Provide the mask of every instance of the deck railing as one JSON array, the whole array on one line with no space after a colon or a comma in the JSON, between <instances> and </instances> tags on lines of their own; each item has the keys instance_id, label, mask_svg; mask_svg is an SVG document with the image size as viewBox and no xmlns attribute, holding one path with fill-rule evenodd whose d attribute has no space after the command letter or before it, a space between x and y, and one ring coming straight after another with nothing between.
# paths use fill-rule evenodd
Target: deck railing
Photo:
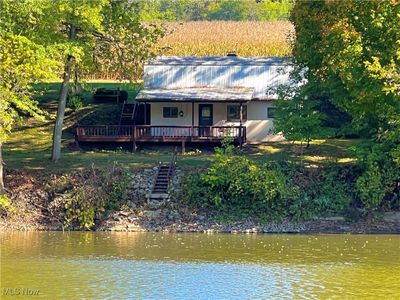
<instances>
[{"instance_id":1,"label":"deck railing","mask_svg":"<svg viewBox=\"0 0 400 300\"><path fill-rule=\"evenodd\" d=\"M76 131L77 136L112 136L132 136L133 132L134 126L130 125L81 125L77 126Z\"/></svg>"},{"instance_id":2,"label":"deck railing","mask_svg":"<svg viewBox=\"0 0 400 300\"><path fill-rule=\"evenodd\" d=\"M139 141L142 139L150 140L153 138L163 138L178 139L182 138L209 139L222 139L227 136L236 139L242 138L244 142L246 138L246 128L243 126L168 126L146 125L79 125L76 129L76 133L78 140L83 140L88 137L94 140L98 137L99 139L106 138L110 139L115 138L125 138Z\"/></svg>"}]
</instances>

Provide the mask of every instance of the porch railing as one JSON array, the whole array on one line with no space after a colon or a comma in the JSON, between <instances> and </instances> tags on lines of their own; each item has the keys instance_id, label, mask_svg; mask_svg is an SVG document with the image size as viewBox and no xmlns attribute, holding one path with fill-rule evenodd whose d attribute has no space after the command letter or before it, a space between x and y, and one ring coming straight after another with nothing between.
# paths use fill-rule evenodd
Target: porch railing
<instances>
[{"instance_id":1,"label":"porch railing","mask_svg":"<svg viewBox=\"0 0 400 300\"><path fill-rule=\"evenodd\" d=\"M78 139L85 139L85 137L96 138L125 138L140 141L141 139L164 138L178 139L182 138L211 139L222 139L227 136L236 139L242 138L244 142L246 138L246 127L242 126L168 126L146 125L79 125L76 129L76 134Z\"/></svg>"}]
</instances>

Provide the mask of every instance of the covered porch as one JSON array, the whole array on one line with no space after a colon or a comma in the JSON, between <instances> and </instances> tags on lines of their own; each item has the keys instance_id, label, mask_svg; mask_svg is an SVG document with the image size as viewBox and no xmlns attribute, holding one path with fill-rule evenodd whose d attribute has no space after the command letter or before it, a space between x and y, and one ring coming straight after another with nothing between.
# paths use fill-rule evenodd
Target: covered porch
<instances>
[{"instance_id":1,"label":"covered porch","mask_svg":"<svg viewBox=\"0 0 400 300\"><path fill-rule=\"evenodd\" d=\"M142 90L136 98L137 106L144 103L143 107L151 110L147 125L136 125L134 117L131 125L101 125L79 126L75 129L77 142L131 142L134 150L139 142L155 142L159 143L170 142L181 142L184 151L185 143L219 143L226 137L232 138L233 142L241 145L246 142L246 128L243 124L244 116L244 104L251 100L253 88L209 88L161 89ZM237 109L237 120L233 123L227 123L219 113L214 110L219 107L226 107L227 104L234 104ZM145 110L144 115L148 115Z\"/></svg>"},{"instance_id":2,"label":"covered porch","mask_svg":"<svg viewBox=\"0 0 400 300\"><path fill-rule=\"evenodd\" d=\"M86 142L182 142L219 142L226 137L231 137L236 142L240 142L242 137L245 141L246 129L242 126L164 126L142 125L82 125L76 127L76 133L79 141Z\"/></svg>"}]
</instances>

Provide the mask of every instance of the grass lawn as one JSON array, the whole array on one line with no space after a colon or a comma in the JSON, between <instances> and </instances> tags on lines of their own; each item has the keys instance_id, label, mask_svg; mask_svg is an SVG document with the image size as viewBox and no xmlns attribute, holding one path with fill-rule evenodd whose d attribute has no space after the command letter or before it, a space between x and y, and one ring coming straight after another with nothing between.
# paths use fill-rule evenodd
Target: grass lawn
<instances>
[{"instance_id":1,"label":"grass lawn","mask_svg":"<svg viewBox=\"0 0 400 300\"><path fill-rule=\"evenodd\" d=\"M129 92L129 99L133 98L140 85L114 82L91 82L86 85L84 94L86 106L76 111L67 110L65 120L65 128L63 136L62 158L57 164L50 161L52 133L58 94L60 83L50 83L35 85L39 95L37 99L41 107L49 113L48 119L44 122L29 120L22 126L15 129L4 146L4 159L7 169L20 169L54 171L72 171L93 166L98 167L111 166L115 161L126 167L149 167L154 166L160 161L170 161L173 147L146 147L139 151L134 153L118 148L107 150L102 149L81 151L74 146L74 136L71 127L83 117L98 109L102 109L113 104L97 104L92 101L91 92L98 87L113 88L119 87ZM259 145L247 145L242 151L247 155L260 161L279 160L303 161L307 165L319 166L332 162L347 163L354 160L349 150L353 144L361 142L358 140L336 139L314 141L307 150L303 148L303 156L300 144L280 143L266 143ZM187 154L178 156L178 165L182 167L206 167L212 158L213 152L209 150L196 151L188 147Z\"/></svg>"}]
</instances>

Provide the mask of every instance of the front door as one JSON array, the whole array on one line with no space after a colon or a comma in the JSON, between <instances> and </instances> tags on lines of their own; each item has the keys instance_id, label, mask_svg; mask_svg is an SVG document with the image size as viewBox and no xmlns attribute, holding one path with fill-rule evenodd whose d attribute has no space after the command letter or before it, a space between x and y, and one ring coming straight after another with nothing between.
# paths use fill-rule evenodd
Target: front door
<instances>
[{"instance_id":1,"label":"front door","mask_svg":"<svg viewBox=\"0 0 400 300\"><path fill-rule=\"evenodd\" d=\"M137 125L150 125L151 123L151 107L149 103L140 103L138 107L137 108L135 123Z\"/></svg>"},{"instance_id":2,"label":"front door","mask_svg":"<svg viewBox=\"0 0 400 300\"><path fill-rule=\"evenodd\" d=\"M200 125L199 132L199 136L210 136L210 128L213 124L213 105L211 104L199 104L199 127Z\"/></svg>"}]
</instances>

